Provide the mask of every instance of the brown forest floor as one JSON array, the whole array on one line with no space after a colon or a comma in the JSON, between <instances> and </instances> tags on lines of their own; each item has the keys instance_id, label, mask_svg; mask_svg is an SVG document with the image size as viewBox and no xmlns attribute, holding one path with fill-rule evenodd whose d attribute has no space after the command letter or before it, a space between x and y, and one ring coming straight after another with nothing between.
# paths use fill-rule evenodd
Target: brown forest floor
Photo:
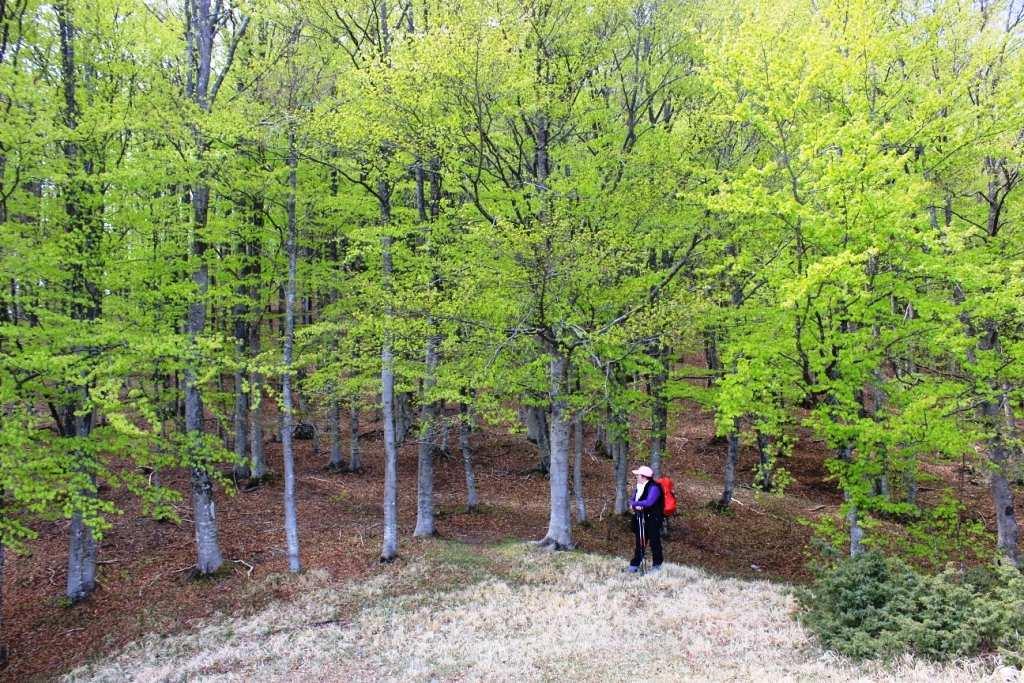
<instances>
[{"instance_id":1,"label":"brown forest floor","mask_svg":"<svg viewBox=\"0 0 1024 683\"><path fill-rule=\"evenodd\" d=\"M8 557L4 586L4 639L10 647L9 665L0 674L3 680L47 679L150 632L174 632L217 612L247 614L273 599L288 599L291 584L266 579L286 570L282 524L282 483L278 480L260 488L217 497L221 544L227 567L223 576L197 581L188 579L194 549L187 494L179 508L184 521L181 527L141 517L134 502L124 495L118 502L124 511L104 537L99 552L98 587L92 598L68 608L61 598L65 580L67 522L45 525L27 557ZM715 514L706 504L719 496L725 444L714 440L711 417L688 405L674 417L666 469L676 482L681 514L672 521L665 554L669 561L703 567L717 573L799 582L807 579L806 561L811 530L799 521L834 512L842 499L826 476L824 446L805 436L786 465L795 478L784 497L756 496L750 486L757 457L748 449L742 451L736 502L730 515ZM339 474L325 471L326 453L314 457L311 441L296 441L300 535L304 568L325 570L337 581L377 573L382 529L382 446L378 425L363 424L364 472ZM472 435L481 510L471 515L464 511L464 478L460 456L438 460L436 468L437 528L443 537L470 543L542 538L547 524L548 481L530 470L536 463L536 449L521 436L490 429ZM582 550L628 557L633 539L624 523L610 515L613 497L611 462L588 455L585 461L585 492L591 524L574 528L574 540ZM400 562L421 552L411 535L415 520L416 446L410 442L400 450ZM983 478L975 473L967 479L967 498L972 501L972 514L992 525ZM273 470L280 472L280 443L270 443L266 454ZM187 472L165 477L165 483L187 493ZM647 448L638 431L630 464L639 464ZM950 482L958 475L955 466L934 473Z\"/></svg>"}]
</instances>

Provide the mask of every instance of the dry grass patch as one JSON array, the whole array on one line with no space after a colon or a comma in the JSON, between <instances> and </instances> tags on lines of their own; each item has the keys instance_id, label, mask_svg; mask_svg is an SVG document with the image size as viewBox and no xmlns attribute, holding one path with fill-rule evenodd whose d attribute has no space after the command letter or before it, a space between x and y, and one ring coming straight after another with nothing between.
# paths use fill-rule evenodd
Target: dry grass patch
<instances>
[{"instance_id":1,"label":"dry grass patch","mask_svg":"<svg viewBox=\"0 0 1024 683\"><path fill-rule=\"evenodd\" d=\"M621 681L636 679L638 662L643 664L644 678L662 681L697 680L845 681L1014 681L1017 672L982 659L940 665L909 658L886 664L856 664L819 650L792 617L794 603L785 588L762 581L722 579L691 568L667 565L663 573L641 577L623 574L621 561L574 553L553 554L520 544L484 548L437 541L417 561L385 569L367 581L332 587L322 575L304 576L301 595L291 602L274 604L247 618L214 618L190 633L171 637L150 636L104 662L74 671L67 680L115 681L254 680L323 681L546 680Z\"/></svg>"}]
</instances>

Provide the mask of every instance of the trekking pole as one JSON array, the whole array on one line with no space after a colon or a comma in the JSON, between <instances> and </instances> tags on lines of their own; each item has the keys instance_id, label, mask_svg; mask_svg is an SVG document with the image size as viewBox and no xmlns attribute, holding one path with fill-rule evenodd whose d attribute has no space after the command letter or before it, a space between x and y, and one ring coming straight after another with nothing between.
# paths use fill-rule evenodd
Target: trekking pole
<instances>
[{"instance_id":1,"label":"trekking pole","mask_svg":"<svg viewBox=\"0 0 1024 683\"><path fill-rule=\"evenodd\" d=\"M647 568L646 543L646 537L643 510L637 512L637 521L639 533L641 553L641 560L640 571L641 575L646 574Z\"/></svg>"}]
</instances>

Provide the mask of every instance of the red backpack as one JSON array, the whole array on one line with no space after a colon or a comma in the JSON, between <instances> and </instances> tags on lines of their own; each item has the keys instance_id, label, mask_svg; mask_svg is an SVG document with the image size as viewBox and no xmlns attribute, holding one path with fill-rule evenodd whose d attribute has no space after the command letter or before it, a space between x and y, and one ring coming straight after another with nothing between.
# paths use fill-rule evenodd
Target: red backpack
<instances>
[{"instance_id":1,"label":"red backpack","mask_svg":"<svg viewBox=\"0 0 1024 683\"><path fill-rule=\"evenodd\" d=\"M671 516L676 512L677 504L676 498L673 491L673 480L666 476L655 480L657 484L661 487L664 499L664 516Z\"/></svg>"}]
</instances>

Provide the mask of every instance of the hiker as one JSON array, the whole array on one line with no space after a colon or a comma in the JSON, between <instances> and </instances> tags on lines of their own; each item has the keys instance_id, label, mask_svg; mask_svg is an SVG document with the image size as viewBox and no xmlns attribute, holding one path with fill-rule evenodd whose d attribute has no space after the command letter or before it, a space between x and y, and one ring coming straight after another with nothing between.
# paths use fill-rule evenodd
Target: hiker
<instances>
[{"instance_id":1,"label":"hiker","mask_svg":"<svg viewBox=\"0 0 1024 683\"><path fill-rule=\"evenodd\" d=\"M645 553L645 541L649 542L653 557L652 571L659 570L663 561L661 535L665 506L665 499L661 487L654 479L653 470L647 466L642 466L631 472L636 476L636 491L630 507L634 510L633 528L635 536L635 552L628 568L629 572L634 573L638 571Z\"/></svg>"}]
</instances>

